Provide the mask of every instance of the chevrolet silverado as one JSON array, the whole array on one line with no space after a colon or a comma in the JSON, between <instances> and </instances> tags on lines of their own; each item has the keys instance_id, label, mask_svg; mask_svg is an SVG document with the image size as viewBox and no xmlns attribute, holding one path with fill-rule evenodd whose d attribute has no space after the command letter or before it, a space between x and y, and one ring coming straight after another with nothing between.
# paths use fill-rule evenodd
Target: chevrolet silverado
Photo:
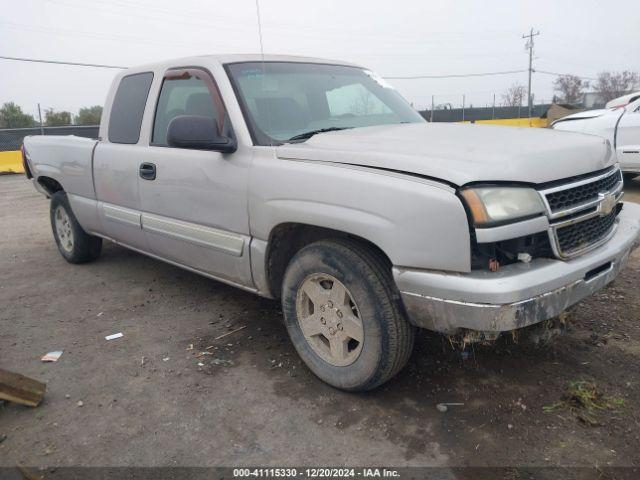
<instances>
[{"instance_id":1,"label":"chevrolet silverado","mask_svg":"<svg viewBox=\"0 0 640 480\"><path fill-rule=\"evenodd\" d=\"M38 190L49 198L52 233L61 255L71 264L97 259L104 238L150 256L265 297L281 299L286 327L298 354L319 378L338 388L354 391L372 389L391 378L406 364L413 347L416 326L451 335L470 331L486 339L547 320L611 282L624 266L640 234L640 205L622 203L623 178L610 142L603 138L548 130L426 122L386 81L367 69L344 62L285 56L234 55L190 57L128 69L116 77L108 94L97 140L59 136L27 136L22 150L26 173Z\"/></svg>"}]
</instances>

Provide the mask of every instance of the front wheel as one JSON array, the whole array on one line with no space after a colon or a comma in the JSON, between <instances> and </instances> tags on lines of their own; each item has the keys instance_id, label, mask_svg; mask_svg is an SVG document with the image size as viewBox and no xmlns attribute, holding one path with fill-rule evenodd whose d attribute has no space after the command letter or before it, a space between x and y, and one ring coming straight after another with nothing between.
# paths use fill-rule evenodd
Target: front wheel
<instances>
[{"instance_id":1,"label":"front wheel","mask_svg":"<svg viewBox=\"0 0 640 480\"><path fill-rule=\"evenodd\" d=\"M305 247L296 254L288 266L283 283L282 301L286 327L297 352L313 373L330 385L347 391L363 391L373 389L390 379L404 367L413 349L415 328L408 322L389 268L378 253L366 245L348 240L338 239L315 242Z\"/></svg>"},{"instance_id":2,"label":"front wheel","mask_svg":"<svg viewBox=\"0 0 640 480\"><path fill-rule=\"evenodd\" d=\"M61 255L70 263L82 263L94 260L100 255L102 246L102 239L88 234L81 227L71 209L66 193L62 191L54 193L51 198L50 211L50 216L53 235Z\"/></svg>"}]
</instances>

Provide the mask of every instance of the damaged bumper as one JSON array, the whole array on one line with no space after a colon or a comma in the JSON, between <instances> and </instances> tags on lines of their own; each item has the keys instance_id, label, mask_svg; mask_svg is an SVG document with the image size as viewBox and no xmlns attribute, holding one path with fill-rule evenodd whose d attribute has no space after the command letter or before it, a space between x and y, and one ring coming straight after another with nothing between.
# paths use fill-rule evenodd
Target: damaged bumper
<instances>
[{"instance_id":1,"label":"damaged bumper","mask_svg":"<svg viewBox=\"0 0 640 480\"><path fill-rule=\"evenodd\" d=\"M528 264L518 263L501 268L498 272L475 271L467 274L445 273L394 267L393 274L411 321L416 326L445 333L452 333L461 328L484 331L498 332L517 329L554 317L572 305L603 288L614 279L626 264L632 250L638 243L640 232L640 205L627 202L619 216L619 222L614 236L605 244L589 253L568 261L549 259L538 259Z\"/></svg>"}]
</instances>

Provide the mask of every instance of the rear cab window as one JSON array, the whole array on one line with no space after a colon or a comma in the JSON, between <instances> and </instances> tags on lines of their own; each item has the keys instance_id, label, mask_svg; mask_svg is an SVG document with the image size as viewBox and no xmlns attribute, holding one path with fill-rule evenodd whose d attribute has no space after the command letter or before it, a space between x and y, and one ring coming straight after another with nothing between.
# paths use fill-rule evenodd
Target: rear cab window
<instances>
[{"instance_id":1,"label":"rear cab window","mask_svg":"<svg viewBox=\"0 0 640 480\"><path fill-rule=\"evenodd\" d=\"M139 140L142 121L147 99L153 78L153 72L142 73L129 75L122 78L115 95L110 114L108 130L108 138L111 143L132 144L136 144Z\"/></svg>"}]
</instances>

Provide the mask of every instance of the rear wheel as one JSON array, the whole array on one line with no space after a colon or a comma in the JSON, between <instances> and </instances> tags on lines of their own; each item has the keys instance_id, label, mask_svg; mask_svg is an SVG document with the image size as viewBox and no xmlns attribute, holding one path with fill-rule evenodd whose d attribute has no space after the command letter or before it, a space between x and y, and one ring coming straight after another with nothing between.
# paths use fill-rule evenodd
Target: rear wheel
<instances>
[{"instance_id":1,"label":"rear wheel","mask_svg":"<svg viewBox=\"0 0 640 480\"><path fill-rule=\"evenodd\" d=\"M351 391L370 390L389 380L405 366L413 348L415 329L407 320L389 269L379 254L365 245L348 240L337 239L316 242L300 250L290 262L284 277L282 300L286 326L296 350L314 374L334 387Z\"/></svg>"},{"instance_id":2,"label":"rear wheel","mask_svg":"<svg viewBox=\"0 0 640 480\"><path fill-rule=\"evenodd\" d=\"M51 199L50 210L50 216L53 235L61 255L70 263L82 263L94 260L101 254L102 239L88 234L81 227L71 209L65 192L59 191L54 194Z\"/></svg>"}]
</instances>

